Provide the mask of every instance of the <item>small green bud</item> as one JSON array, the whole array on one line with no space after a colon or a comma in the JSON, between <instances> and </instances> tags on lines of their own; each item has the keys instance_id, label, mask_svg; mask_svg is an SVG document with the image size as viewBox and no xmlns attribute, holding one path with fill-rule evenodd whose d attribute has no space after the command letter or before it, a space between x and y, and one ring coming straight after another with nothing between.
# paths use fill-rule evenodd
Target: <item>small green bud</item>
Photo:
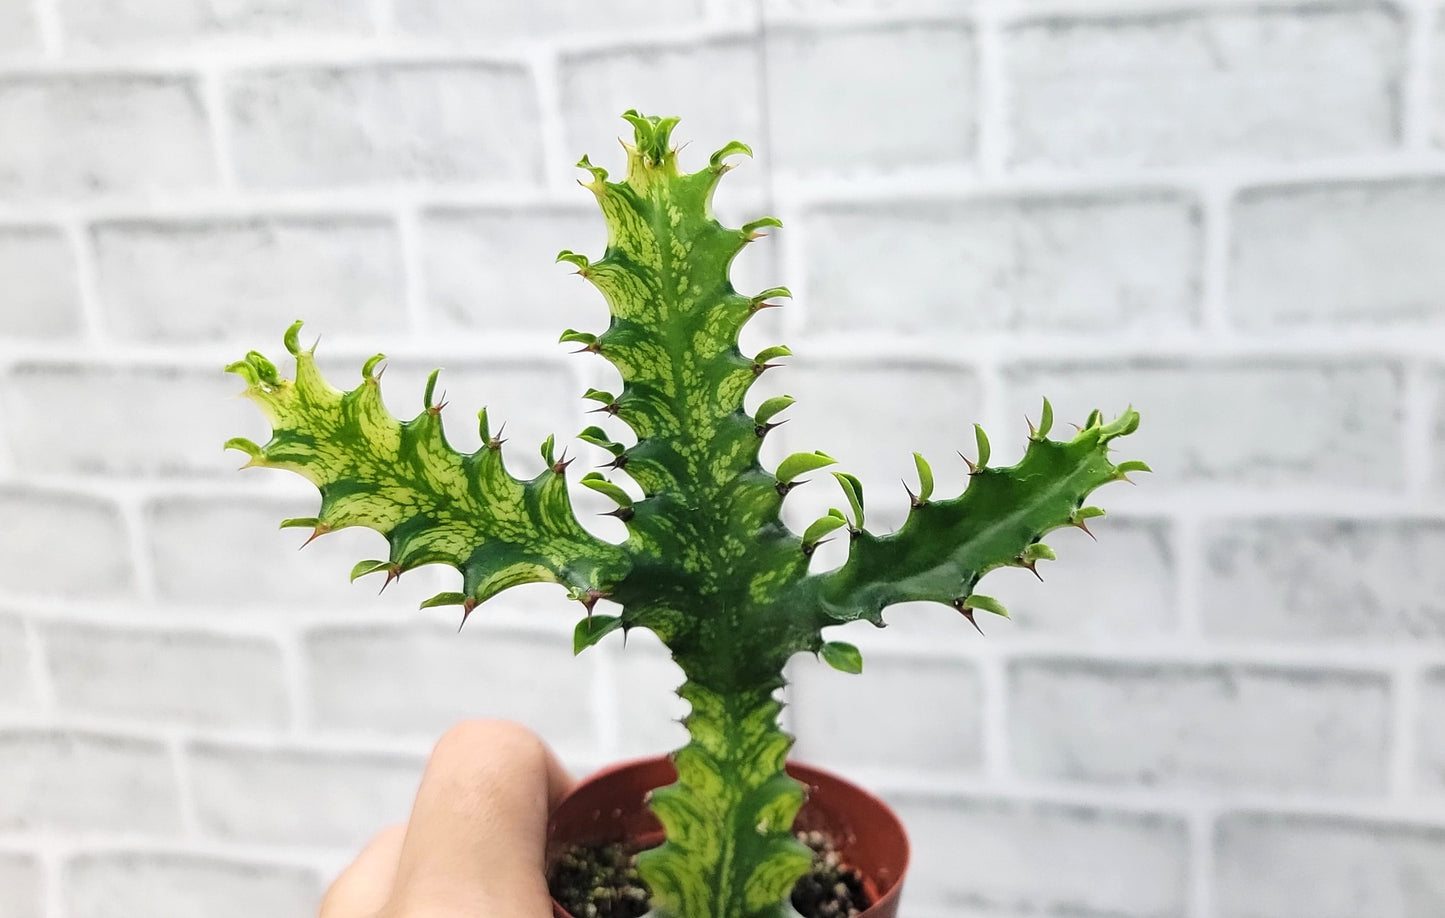
<instances>
[{"instance_id":1,"label":"small green bud","mask_svg":"<svg viewBox=\"0 0 1445 918\"><path fill-rule=\"evenodd\" d=\"M856 646L843 642L825 642L821 648L821 655L824 661L833 668L842 672L850 674L858 674L862 672L863 664L861 653Z\"/></svg>"}]
</instances>

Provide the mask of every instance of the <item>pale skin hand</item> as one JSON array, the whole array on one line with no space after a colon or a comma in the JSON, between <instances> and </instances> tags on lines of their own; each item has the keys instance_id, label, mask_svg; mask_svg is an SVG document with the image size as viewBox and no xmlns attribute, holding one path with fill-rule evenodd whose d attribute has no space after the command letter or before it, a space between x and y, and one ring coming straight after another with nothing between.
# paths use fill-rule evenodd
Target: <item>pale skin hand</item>
<instances>
[{"instance_id":1,"label":"pale skin hand","mask_svg":"<svg viewBox=\"0 0 1445 918\"><path fill-rule=\"evenodd\" d=\"M571 786L572 781L545 743L525 728L505 721L469 721L452 728L438 741L425 770L408 823L387 829L372 840L334 883L321 903L320 918L549 918L552 909L543 871L546 823L551 810Z\"/></svg>"}]
</instances>

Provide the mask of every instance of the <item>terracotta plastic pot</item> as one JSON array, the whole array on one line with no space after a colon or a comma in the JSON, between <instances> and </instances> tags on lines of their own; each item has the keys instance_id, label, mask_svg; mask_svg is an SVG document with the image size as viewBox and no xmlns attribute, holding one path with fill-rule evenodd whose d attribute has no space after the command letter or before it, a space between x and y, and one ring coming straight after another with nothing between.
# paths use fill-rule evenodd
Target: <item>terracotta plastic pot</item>
<instances>
[{"instance_id":1,"label":"terracotta plastic pot","mask_svg":"<svg viewBox=\"0 0 1445 918\"><path fill-rule=\"evenodd\" d=\"M883 801L851 783L814 767L788 762L787 773L809 786L809 796L794 825L800 830L824 832L833 839L844 862L860 872L872 904L861 913L861 918L896 918L909 852L907 837L897 816ZM643 801L649 791L676 781L676 769L667 757L657 757L618 764L602 770L580 783L558 806L549 820L547 854L549 866L566 846L576 844L625 842L645 848L662 841L662 829ZM575 918L570 913L553 900L553 918Z\"/></svg>"}]
</instances>

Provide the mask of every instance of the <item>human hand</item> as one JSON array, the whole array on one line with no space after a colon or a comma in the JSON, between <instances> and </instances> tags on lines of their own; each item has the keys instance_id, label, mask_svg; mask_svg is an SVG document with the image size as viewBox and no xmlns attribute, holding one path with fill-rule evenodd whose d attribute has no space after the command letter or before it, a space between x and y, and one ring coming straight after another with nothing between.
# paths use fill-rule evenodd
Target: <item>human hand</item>
<instances>
[{"instance_id":1,"label":"human hand","mask_svg":"<svg viewBox=\"0 0 1445 918\"><path fill-rule=\"evenodd\" d=\"M320 918L551 918L551 905L543 867L548 814L571 786L570 778L547 746L527 729L508 721L468 721L451 728L437 743L428 762L408 822L383 831L369 843L329 889L321 905Z\"/></svg>"}]
</instances>

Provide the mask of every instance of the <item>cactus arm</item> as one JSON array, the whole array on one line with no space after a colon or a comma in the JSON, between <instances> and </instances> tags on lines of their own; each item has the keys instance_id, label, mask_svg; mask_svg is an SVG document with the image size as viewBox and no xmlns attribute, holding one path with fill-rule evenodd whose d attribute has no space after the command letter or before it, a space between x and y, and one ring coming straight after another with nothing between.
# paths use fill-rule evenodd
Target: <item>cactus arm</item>
<instances>
[{"instance_id":1,"label":"cactus arm","mask_svg":"<svg viewBox=\"0 0 1445 918\"><path fill-rule=\"evenodd\" d=\"M270 361L256 352L227 368L248 381L244 394L259 407L272 426L272 437L263 447L239 438L226 444L249 455L248 467L288 469L310 480L320 491L321 505L316 518L286 521L285 525L311 527L314 537L345 527L364 526L385 535L391 549L387 561L361 561L352 576L385 571L388 582L413 567L431 563L449 564L463 573L462 591L434 596L426 605L459 604L466 610L509 587L532 582L559 582L574 590L606 592L628 569L622 551L584 531L573 515L564 475L566 463L549 460L549 468L531 480L516 479L504 468L499 441L489 435L484 411L481 416L483 447L469 456L456 452L446 441L441 416L444 404L433 401L436 373L428 382L424 410L412 421L400 422L385 409L375 368L380 358L367 361L360 386L346 393L331 386L316 367L313 350L302 350L297 343L300 322L287 331L285 345L297 362L295 379L283 379Z\"/></svg>"},{"instance_id":2,"label":"cactus arm","mask_svg":"<svg viewBox=\"0 0 1445 918\"><path fill-rule=\"evenodd\" d=\"M951 604L972 621L974 608L1006 614L997 602L973 592L980 578L990 570L1008 565L1033 570L1038 560L1053 559L1053 552L1039 540L1050 531L1069 525L1087 529L1086 520L1103 512L1083 504L1090 492L1109 482L1124 480L1128 470L1148 470L1141 462L1112 463L1108 457L1110 442L1137 429L1139 415L1131 409L1105 426L1096 412L1073 440L1048 440L1046 424L1033 432L1023 457L1014 467L987 467L987 441L979 430L980 462L972 463L969 482L961 496L941 501L915 495L906 521L896 532L880 536L855 528L847 562L834 571L812 578L808 586L820 609L831 621L867 620L880 625L882 609L895 603L922 600ZM921 494L932 492L931 474L919 456ZM1052 413L1045 402L1045 416L1050 422Z\"/></svg>"}]
</instances>

